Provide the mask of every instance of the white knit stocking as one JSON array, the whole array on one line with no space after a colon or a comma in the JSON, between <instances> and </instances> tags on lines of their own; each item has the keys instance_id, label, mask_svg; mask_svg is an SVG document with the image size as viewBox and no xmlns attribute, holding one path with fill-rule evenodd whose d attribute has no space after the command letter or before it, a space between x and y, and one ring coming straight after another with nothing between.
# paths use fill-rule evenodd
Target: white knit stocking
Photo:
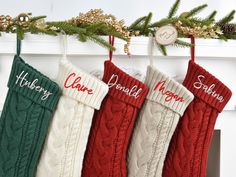
<instances>
[{"instance_id":1,"label":"white knit stocking","mask_svg":"<svg viewBox=\"0 0 236 177\"><path fill-rule=\"evenodd\" d=\"M92 118L94 113L94 109L99 109L102 101L108 91L108 86L104 83L96 78L75 67L67 61L62 61L60 64L58 78L58 83L61 87L63 91L63 96L60 98L58 106L50 126L49 132L47 137L41 157L39 162L36 177L81 177L81 172L83 159L91 124Z\"/></svg>"},{"instance_id":2,"label":"white knit stocking","mask_svg":"<svg viewBox=\"0 0 236 177\"><path fill-rule=\"evenodd\" d=\"M145 82L149 87L149 92L144 105L137 119L136 125L134 131L129 149L128 158L128 177L161 177L163 165L170 141L179 120L179 118L184 112L186 108L193 98L193 95L185 87L173 80L169 77L150 66L148 66L147 73Z\"/></svg>"}]
</instances>

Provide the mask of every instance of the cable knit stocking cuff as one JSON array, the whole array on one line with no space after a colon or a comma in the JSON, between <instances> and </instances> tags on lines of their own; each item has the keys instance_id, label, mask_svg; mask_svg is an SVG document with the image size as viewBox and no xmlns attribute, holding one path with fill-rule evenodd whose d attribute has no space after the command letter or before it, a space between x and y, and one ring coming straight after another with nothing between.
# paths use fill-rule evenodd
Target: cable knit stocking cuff
<instances>
[{"instance_id":1,"label":"cable knit stocking cuff","mask_svg":"<svg viewBox=\"0 0 236 177\"><path fill-rule=\"evenodd\" d=\"M101 103L108 91L108 87L105 83L91 75L75 67L70 63L67 61L62 61L60 64L58 77L57 79L59 84L63 90L63 94L64 94L84 104L94 108L96 109L100 109L100 107Z\"/></svg>"},{"instance_id":2,"label":"cable knit stocking cuff","mask_svg":"<svg viewBox=\"0 0 236 177\"><path fill-rule=\"evenodd\" d=\"M143 83L129 75L124 72L117 67L111 62L109 61L105 61L104 71L104 75L103 78L104 82L108 84L109 88L109 90L108 94L116 98L134 106L140 108L145 98L148 91L148 87Z\"/></svg>"},{"instance_id":3,"label":"cable knit stocking cuff","mask_svg":"<svg viewBox=\"0 0 236 177\"><path fill-rule=\"evenodd\" d=\"M59 86L54 82L32 67L24 62L19 56L15 56L13 63L11 72L8 84L9 89L12 89L20 93L37 103L51 110L54 110L60 97L61 93Z\"/></svg>"},{"instance_id":4,"label":"cable knit stocking cuff","mask_svg":"<svg viewBox=\"0 0 236 177\"><path fill-rule=\"evenodd\" d=\"M148 94L147 99L157 102L169 108L178 113L182 116L186 108L193 99L193 94L189 91L182 85L172 79L166 75L162 73L156 69L150 66L148 66L146 78L145 82L150 89Z\"/></svg>"},{"instance_id":5,"label":"cable knit stocking cuff","mask_svg":"<svg viewBox=\"0 0 236 177\"><path fill-rule=\"evenodd\" d=\"M215 108L220 112L221 112L229 100L232 94L232 93L228 87L227 87L220 81L200 66L192 61L190 61L189 64L188 71L183 84L196 96L198 97L210 105Z\"/></svg>"}]
</instances>

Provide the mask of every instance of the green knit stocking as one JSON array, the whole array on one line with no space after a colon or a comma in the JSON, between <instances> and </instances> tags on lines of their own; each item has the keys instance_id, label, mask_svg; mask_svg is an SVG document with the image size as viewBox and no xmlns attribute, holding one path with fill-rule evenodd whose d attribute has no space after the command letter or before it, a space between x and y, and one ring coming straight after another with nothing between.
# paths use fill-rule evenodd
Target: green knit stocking
<instances>
[{"instance_id":1,"label":"green knit stocking","mask_svg":"<svg viewBox=\"0 0 236 177\"><path fill-rule=\"evenodd\" d=\"M8 84L9 88L0 120L0 177L34 177L37 163L43 143L45 138L52 114L57 104L60 94L60 90L56 83L55 83L32 67L28 65L16 54L12 67L11 73Z\"/></svg>"}]
</instances>

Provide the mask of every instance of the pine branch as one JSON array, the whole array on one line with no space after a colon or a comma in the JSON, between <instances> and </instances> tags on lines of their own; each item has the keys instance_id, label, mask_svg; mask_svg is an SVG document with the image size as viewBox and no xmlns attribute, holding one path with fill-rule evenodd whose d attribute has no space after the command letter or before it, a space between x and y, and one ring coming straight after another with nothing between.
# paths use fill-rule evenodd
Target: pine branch
<instances>
[{"instance_id":1,"label":"pine branch","mask_svg":"<svg viewBox=\"0 0 236 177\"><path fill-rule=\"evenodd\" d=\"M180 32L178 32L178 38L183 38L190 37L183 34Z\"/></svg>"},{"instance_id":2,"label":"pine branch","mask_svg":"<svg viewBox=\"0 0 236 177\"><path fill-rule=\"evenodd\" d=\"M48 16L36 16L38 17L33 17L31 18L31 22L34 22L40 19L43 19L47 17Z\"/></svg>"},{"instance_id":3,"label":"pine branch","mask_svg":"<svg viewBox=\"0 0 236 177\"><path fill-rule=\"evenodd\" d=\"M168 24L172 24L178 21L178 18L173 18L167 19L169 18L165 18L161 20L150 25L149 27L153 28L154 27L160 27Z\"/></svg>"},{"instance_id":4,"label":"pine branch","mask_svg":"<svg viewBox=\"0 0 236 177\"><path fill-rule=\"evenodd\" d=\"M69 24L65 22L47 22L48 27L49 26L58 28L58 29L60 32L63 31L67 34L71 35L74 34L85 33L86 31L86 29L78 27L77 26L73 24Z\"/></svg>"},{"instance_id":5,"label":"pine branch","mask_svg":"<svg viewBox=\"0 0 236 177\"><path fill-rule=\"evenodd\" d=\"M161 55L167 56L167 51L165 46L161 45L155 41L156 45L161 53L163 54Z\"/></svg>"},{"instance_id":6,"label":"pine branch","mask_svg":"<svg viewBox=\"0 0 236 177\"><path fill-rule=\"evenodd\" d=\"M86 31L90 31L91 32L96 33L101 29L107 26L103 23L96 23L94 24L88 24L84 25L82 24L78 27L82 28L86 28Z\"/></svg>"},{"instance_id":7,"label":"pine branch","mask_svg":"<svg viewBox=\"0 0 236 177\"><path fill-rule=\"evenodd\" d=\"M212 20L206 19L202 19L194 17L195 18L186 18L180 17L179 19L183 24L185 26L193 27L197 25L198 26L205 26L203 25L207 26L211 25L213 22Z\"/></svg>"},{"instance_id":8,"label":"pine branch","mask_svg":"<svg viewBox=\"0 0 236 177\"><path fill-rule=\"evenodd\" d=\"M129 29L132 29L141 23L142 23L146 20L147 16L144 16L137 19L137 20L130 25Z\"/></svg>"},{"instance_id":9,"label":"pine branch","mask_svg":"<svg viewBox=\"0 0 236 177\"><path fill-rule=\"evenodd\" d=\"M192 47L192 44L181 40L177 39L173 45L177 47Z\"/></svg>"},{"instance_id":10,"label":"pine branch","mask_svg":"<svg viewBox=\"0 0 236 177\"><path fill-rule=\"evenodd\" d=\"M227 37L226 38L224 34L222 35L217 35L220 37L218 39L226 41L228 40Z\"/></svg>"},{"instance_id":11,"label":"pine branch","mask_svg":"<svg viewBox=\"0 0 236 177\"><path fill-rule=\"evenodd\" d=\"M108 26L104 23L97 23L93 24L82 24L78 26L78 27L86 29L87 33L93 33L97 35L110 35L114 36L123 40L127 40L127 38L125 37L114 28L115 27Z\"/></svg>"},{"instance_id":12,"label":"pine branch","mask_svg":"<svg viewBox=\"0 0 236 177\"><path fill-rule=\"evenodd\" d=\"M150 12L147 16L144 23L143 28L141 32L141 33L145 33L148 29L148 27L152 17L152 13Z\"/></svg>"},{"instance_id":13,"label":"pine branch","mask_svg":"<svg viewBox=\"0 0 236 177\"><path fill-rule=\"evenodd\" d=\"M231 33L233 34L224 34L224 36L228 39L236 40L236 33Z\"/></svg>"},{"instance_id":14,"label":"pine branch","mask_svg":"<svg viewBox=\"0 0 236 177\"><path fill-rule=\"evenodd\" d=\"M91 33L85 29L72 24L70 24L63 22L48 22L50 23L46 23L50 26L58 27L59 29L63 31L67 34L77 34L79 40L83 42L86 42L87 40L88 39L106 48L113 50L115 50L116 49L112 46L106 41L104 39L93 33Z\"/></svg>"},{"instance_id":15,"label":"pine branch","mask_svg":"<svg viewBox=\"0 0 236 177\"><path fill-rule=\"evenodd\" d=\"M38 28L34 25L30 25L28 30L27 31L27 32L31 32L33 34L40 34L38 33L50 35L57 36L57 33L55 31L48 29L42 29Z\"/></svg>"},{"instance_id":16,"label":"pine branch","mask_svg":"<svg viewBox=\"0 0 236 177\"><path fill-rule=\"evenodd\" d=\"M235 11L236 10L232 10L230 13L223 18L216 23L222 24L224 24L228 23L234 19Z\"/></svg>"},{"instance_id":17,"label":"pine branch","mask_svg":"<svg viewBox=\"0 0 236 177\"><path fill-rule=\"evenodd\" d=\"M202 4L204 5L201 5L191 10L187 13L186 18L192 17L193 16L197 14L207 7L209 5L205 4Z\"/></svg>"},{"instance_id":18,"label":"pine branch","mask_svg":"<svg viewBox=\"0 0 236 177\"><path fill-rule=\"evenodd\" d=\"M205 19L214 20L215 20L215 17L217 13L216 9L215 11L214 11Z\"/></svg>"},{"instance_id":19,"label":"pine branch","mask_svg":"<svg viewBox=\"0 0 236 177\"><path fill-rule=\"evenodd\" d=\"M77 39L82 42L86 42L87 40L87 36L85 34L81 33L77 35Z\"/></svg>"},{"instance_id":20,"label":"pine branch","mask_svg":"<svg viewBox=\"0 0 236 177\"><path fill-rule=\"evenodd\" d=\"M111 45L105 40L97 35L92 34L87 36L91 41L92 41L110 50L115 51L115 48Z\"/></svg>"},{"instance_id":21,"label":"pine branch","mask_svg":"<svg viewBox=\"0 0 236 177\"><path fill-rule=\"evenodd\" d=\"M95 34L100 35L109 35L114 36L121 39L126 40L128 39L125 37L114 29L115 28L109 27L105 27L100 29L99 29L98 33Z\"/></svg>"},{"instance_id":22,"label":"pine branch","mask_svg":"<svg viewBox=\"0 0 236 177\"><path fill-rule=\"evenodd\" d=\"M206 25L207 26L211 25L214 21L211 19L202 19L198 17L193 17L195 18L190 18L190 20L194 23L200 24L202 26Z\"/></svg>"},{"instance_id":23,"label":"pine branch","mask_svg":"<svg viewBox=\"0 0 236 177\"><path fill-rule=\"evenodd\" d=\"M170 10L167 18L172 18L176 13L180 4L180 0L176 0L176 1L173 5Z\"/></svg>"}]
</instances>

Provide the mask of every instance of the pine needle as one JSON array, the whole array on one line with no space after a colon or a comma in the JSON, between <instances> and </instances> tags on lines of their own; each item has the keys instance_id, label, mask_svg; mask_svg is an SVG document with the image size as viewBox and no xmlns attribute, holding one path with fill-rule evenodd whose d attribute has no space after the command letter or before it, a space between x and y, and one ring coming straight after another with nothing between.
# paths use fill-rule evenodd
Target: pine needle
<instances>
[{"instance_id":1,"label":"pine needle","mask_svg":"<svg viewBox=\"0 0 236 177\"><path fill-rule=\"evenodd\" d=\"M142 23L146 20L147 16L144 16L137 19L137 20L130 25L129 29L132 29L137 26L141 23Z\"/></svg>"},{"instance_id":2,"label":"pine needle","mask_svg":"<svg viewBox=\"0 0 236 177\"><path fill-rule=\"evenodd\" d=\"M115 48L111 45L105 40L99 36L97 35L92 34L92 35L87 36L90 40L106 48L110 50L115 51Z\"/></svg>"},{"instance_id":3,"label":"pine needle","mask_svg":"<svg viewBox=\"0 0 236 177\"><path fill-rule=\"evenodd\" d=\"M236 33L232 33L234 34L227 34L223 35L228 39L231 39L236 40Z\"/></svg>"},{"instance_id":4,"label":"pine needle","mask_svg":"<svg viewBox=\"0 0 236 177\"><path fill-rule=\"evenodd\" d=\"M150 25L149 27L152 27L150 28L155 27L160 27L165 25L174 23L174 22L178 21L178 18L173 18L167 19L169 18L165 18L161 20Z\"/></svg>"},{"instance_id":5,"label":"pine needle","mask_svg":"<svg viewBox=\"0 0 236 177\"><path fill-rule=\"evenodd\" d=\"M104 26L103 28L100 28L98 32L94 34L101 35L109 35L114 36L121 39L126 40L128 39L121 34L114 29L116 28Z\"/></svg>"},{"instance_id":6,"label":"pine needle","mask_svg":"<svg viewBox=\"0 0 236 177\"><path fill-rule=\"evenodd\" d=\"M217 22L220 24L224 24L228 23L234 19L235 11L236 10L232 10L230 13L220 20Z\"/></svg>"},{"instance_id":7,"label":"pine needle","mask_svg":"<svg viewBox=\"0 0 236 177\"><path fill-rule=\"evenodd\" d=\"M152 17L152 13L150 12L146 18L144 23L143 28L141 32L143 33L148 30L149 29L147 29Z\"/></svg>"},{"instance_id":8,"label":"pine needle","mask_svg":"<svg viewBox=\"0 0 236 177\"><path fill-rule=\"evenodd\" d=\"M185 26L193 27L197 25L200 26L204 26L204 25L208 26L208 25L212 24L212 20L206 19L201 19L196 17L192 18L186 18L180 17L179 19L184 25Z\"/></svg>"},{"instance_id":9,"label":"pine needle","mask_svg":"<svg viewBox=\"0 0 236 177\"><path fill-rule=\"evenodd\" d=\"M161 53L163 54L161 55L167 56L167 51L165 46L161 45L155 41L156 43L156 45Z\"/></svg>"},{"instance_id":10,"label":"pine needle","mask_svg":"<svg viewBox=\"0 0 236 177\"><path fill-rule=\"evenodd\" d=\"M81 25L80 27L82 28L86 28L86 32L87 31L95 33L99 31L99 30L104 28L107 26L103 23L94 23L96 24L84 25L86 26Z\"/></svg>"},{"instance_id":11,"label":"pine needle","mask_svg":"<svg viewBox=\"0 0 236 177\"><path fill-rule=\"evenodd\" d=\"M82 42L86 42L87 40L87 36L81 33L77 35L77 39Z\"/></svg>"},{"instance_id":12,"label":"pine needle","mask_svg":"<svg viewBox=\"0 0 236 177\"><path fill-rule=\"evenodd\" d=\"M170 10L167 18L172 18L176 13L180 4L180 0L176 0L176 1L173 5Z\"/></svg>"},{"instance_id":13,"label":"pine needle","mask_svg":"<svg viewBox=\"0 0 236 177\"><path fill-rule=\"evenodd\" d=\"M78 27L77 26L73 24L69 24L65 22L48 22L47 25L54 27L56 27L60 29L60 30L65 32L67 34L72 34L85 33L86 31L86 29Z\"/></svg>"},{"instance_id":14,"label":"pine needle","mask_svg":"<svg viewBox=\"0 0 236 177\"><path fill-rule=\"evenodd\" d=\"M186 14L186 18L188 18L193 16L197 14L207 7L209 5L206 4L202 4L204 5L201 5L189 11L187 15Z\"/></svg>"},{"instance_id":15,"label":"pine needle","mask_svg":"<svg viewBox=\"0 0 236 177\"><path fill-rule=\"evenodd\" d=\"M37 21L37 20L46 18L48 16L36 16L38 17L33 17L31 18L31 22Z\"/></svg>"},{"instance_id":16,"label":"pine needle","mask_svg":"<svg viewBox=\"0 0 236 177\"><path fill-rule=\"evenodd\" d=\"M35 27L37 26L31 25L30 24L28 31L26 32L31 32L33 34L40 34L38 33L43 34L51 35L56 36L57 36L57 33L55 31L47 29L42 29Z\"/></svg>"},{"instance_id":17,"label":"pine needle","mask_svg":"<svg viewBox=\"0 0 236 177\"><path fill-rule=\"evenodd\" d=\"M184 41L182 40L177 39L173 45L177 47L192 47L192 44Z\"/></svg>"},{"instance_id":18,"label":"pine needle","mask_svg":"<svg viewBox=\"0 0 236 177\"><path fill-rule=\"evenodd\" d=\"M214 11L205 19L214 20L215 20L215 17L217 13L216 9L215 11Z\"/></svg>"},{"instance_id":19,"label":"pine needle","mask_svg":"<svg viewBox=\"0 0 236 177\"><path fill-rule=\"evenodd\" d=\"M226 41L229 39L226 37L228 35L224 34L223 35L219 35L219 39Z\"/></svg>"}]
</instances>

